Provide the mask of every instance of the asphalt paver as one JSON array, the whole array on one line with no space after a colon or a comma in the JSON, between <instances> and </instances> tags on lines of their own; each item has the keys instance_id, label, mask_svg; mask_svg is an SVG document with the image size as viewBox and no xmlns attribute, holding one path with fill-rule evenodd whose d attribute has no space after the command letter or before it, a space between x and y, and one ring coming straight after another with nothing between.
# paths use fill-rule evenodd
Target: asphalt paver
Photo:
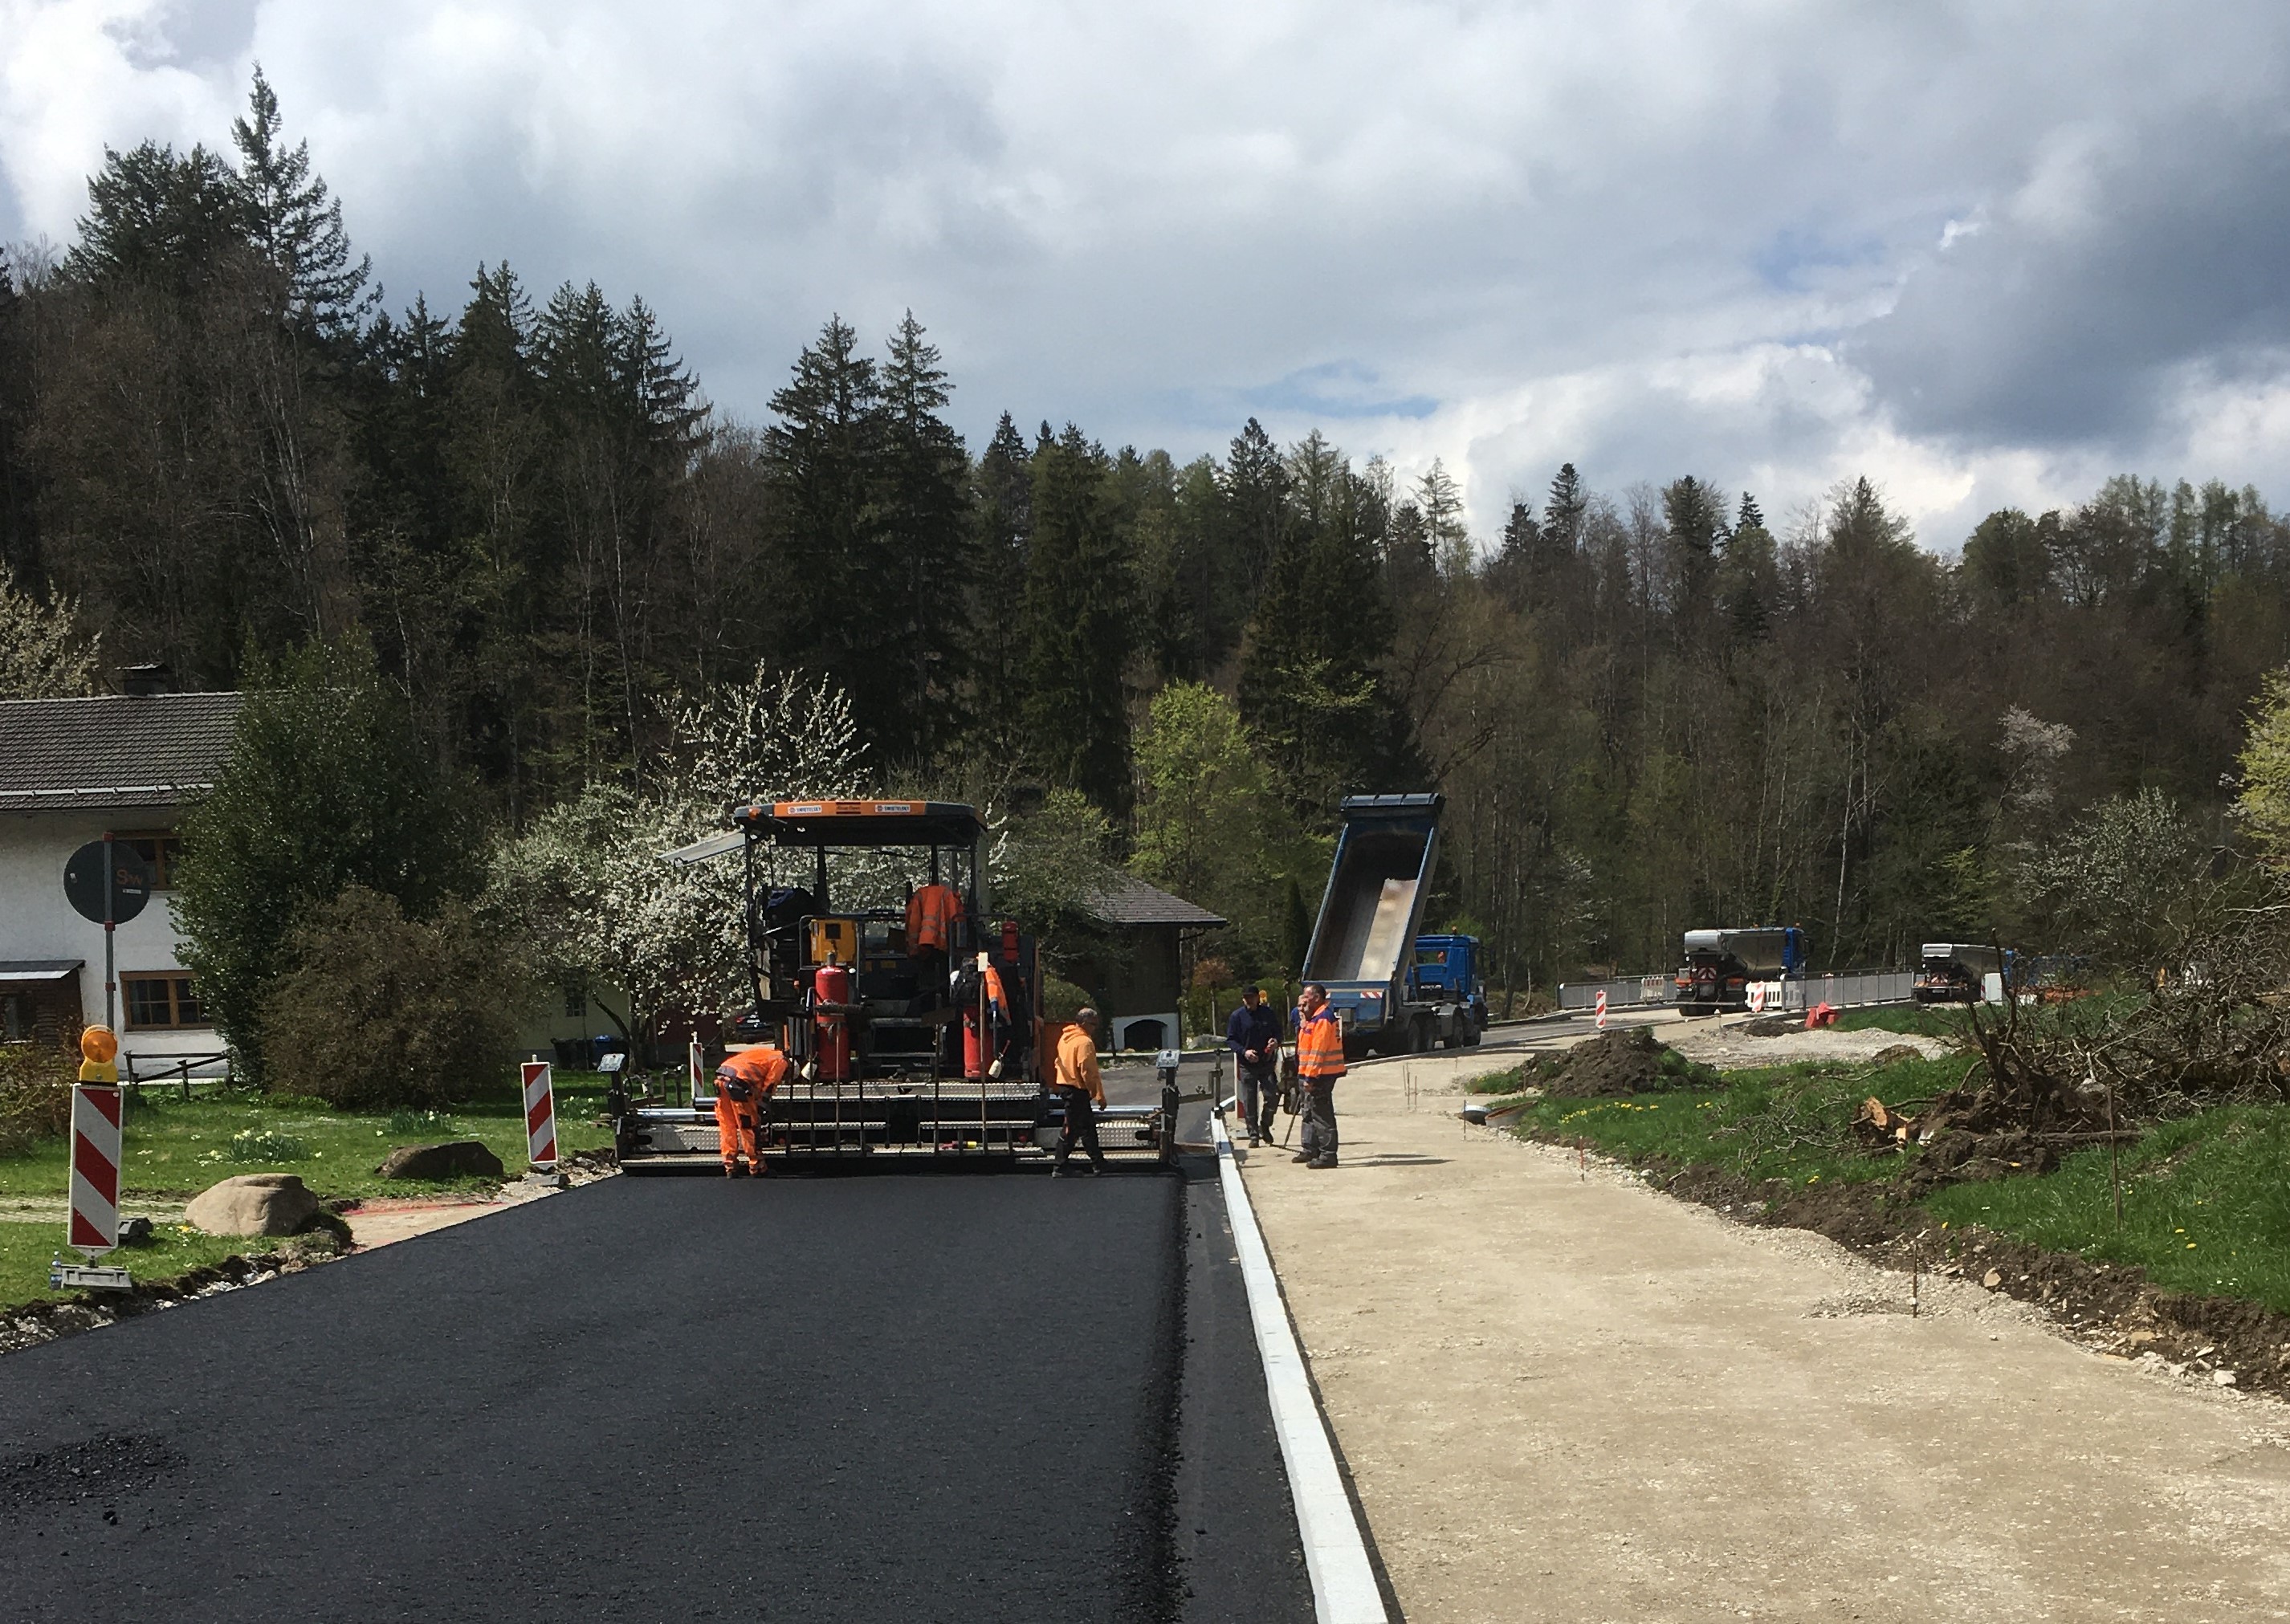
<instances>
[{"instance_id":1,"label":"asphalt paver","mask_svg":"<svg viewBox=\"0 0 2290 1624\"><path fill-rule=\"evenodd\" d=\"M11 1618L1123 1620L1310 1617L1283 1477L1227 1258L1210 1241L1222 1213L1196 1179L1129 1168L1100 1179L914 1172L757 1180L621 1177L286 1278L16 1354L0 1367L0 1611ZM1206 1343L1216 1368L1188 1371L1187 1350Z\"/></svg>"}]
</instances>

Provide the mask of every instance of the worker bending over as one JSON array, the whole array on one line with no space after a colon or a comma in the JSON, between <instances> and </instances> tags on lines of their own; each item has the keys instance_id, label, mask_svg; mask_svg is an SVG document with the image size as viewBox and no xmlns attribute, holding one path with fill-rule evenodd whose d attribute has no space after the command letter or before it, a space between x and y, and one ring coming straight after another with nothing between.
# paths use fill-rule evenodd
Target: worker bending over
<instances>
[{"instance_id":1,"label":"worker bending over","mask_svg":"<svg viewBox=\"0 0 2290 1624\"><path fill-rule=\"evenodd\" d=\"M1342 1032L1322 984L1307 984L1299 1003L1298 1073L1305 1092L1302 1149L1293 1159L1317 1170L1337 1167L1338 1132L1333 1100L1333 1087L1346 1069Z\"/></svg>"},{"instance_id":2,"label":"worker bending over","mask_svg":"<svg viewBox=\"0 0 2290 1624\"><path fill-rule=\"evenodd\" d=\"M1245 992L1243 1003L1234 1010L1228 1025L1228 1044L1235 1055L1237 1068L1236 1095L1252 1148L1272 1136L1272 1122L1277 1100L1281 1017L1270 1006L1261 985L1251 984Z\"/></svg>"},{"instance_id":3,"label":"worker bending over","mask_svg":"<svg viewBox=\"0 0 2290 1624\"><path fill-rule=\"evenodd\" d=\"M1084 1144L1090 1158L1093 1177L1103 1173L1104 1157L1098 1139L1093 1108L1104 1105L1104 1095L1095 1040L1099 1015L1094 1009L1083 1008L1060 1035L1054 1058L1053 1089L1065 1108L1065 1125L1055 1148L1053 1177L1062 1176L1068 1157L1077 1142Z\"/></svg>"},{"instance_id":4,"label":"worker bending over","mask_svg":"<svg viewBox=\"0 0 2290 1624\"><path fill-rule=\"evenodd\" d=\"M750 1177L765 1172L761 1151L764 1139L761 1124L765 1104L791 1071L788 1057L775 1047L756 1046L728 1055L716 1073L717 1092L715 1108L724 1173L727 1178L736 1176L739 1156L745 1150Z\"/></svg>"}]
</instances>

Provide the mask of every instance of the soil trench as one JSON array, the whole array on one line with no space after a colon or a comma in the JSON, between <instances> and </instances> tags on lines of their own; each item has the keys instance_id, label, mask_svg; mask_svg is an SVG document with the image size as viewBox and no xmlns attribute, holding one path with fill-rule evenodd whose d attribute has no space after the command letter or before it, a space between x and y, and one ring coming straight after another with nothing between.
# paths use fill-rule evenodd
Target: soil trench
<instances>
[{"instance_id":1,"label":"soil trench","mask_svg":"<svg viewBox=\"0 0 2290 1624\"><path fill-rule=\"evenodd\" d=\"M1512 1063L1489 1054L1363 1066L1338 1087L1343 1166L1320 1172L1261 1154L1245 1173L1326 1409L1400 1602L1410 1620L1554 1619L2230 1619L2290 1615L2290 1412L2205 1379L2062 1340L2044 1311L1980 1284L1990 1268L2042 1289L2044 1267L1995 1249L1959 1266L1969 1277L1926 1276L1912 1318L1908 1279L1806 1230L1749 1225L1661 1196L1629 1172L1459 1122L1456 1080Z\"/></svg>"}]
</instances>

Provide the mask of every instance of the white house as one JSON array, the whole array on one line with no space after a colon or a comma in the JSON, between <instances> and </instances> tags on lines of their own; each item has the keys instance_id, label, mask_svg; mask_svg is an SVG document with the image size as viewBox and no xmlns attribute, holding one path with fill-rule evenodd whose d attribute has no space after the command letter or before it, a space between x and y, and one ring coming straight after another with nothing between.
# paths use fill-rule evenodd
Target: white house
<instances>
[{"instance_id":1,"label":"white house","mask_svg":"<svg viewBox=\"0 0 2290 1624\"><path fill-rule=\"evenodd\" d=\"M241 700L239 693L161 693L131 672L131 692L116 696L0 702L0 1041L67 1041L80 1025L103 1019L104 931L73 910L62 888L66 862L76 848L108 833L132 844L153 869L159 890L138 917L116 928L122 1068L147 1076L171 1071L188 1059L195 1076L220 1070L222 1045L200 1004L196 982L182 968L166 890L178 844L173 828L184 802L211 786L228 750Z\"/></svg>"}]
</instances>

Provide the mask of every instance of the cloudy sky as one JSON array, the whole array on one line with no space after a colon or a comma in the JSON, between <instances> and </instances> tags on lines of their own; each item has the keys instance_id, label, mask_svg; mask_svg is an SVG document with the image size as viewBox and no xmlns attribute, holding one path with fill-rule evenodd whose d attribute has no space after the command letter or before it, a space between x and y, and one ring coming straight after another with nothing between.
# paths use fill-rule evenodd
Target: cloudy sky
<instances>
[{"instance_id":1,"label":"cloudy sky","mask_svg":"<svg viewBox=\"0 0 2290 1624\"><path fill-rule=\"evenodd\" d=\"M1605 490L1692 471L1785 515L1842 476L1869 472L1945 551L1990 508L2075 500L2111 471L2251 483L2290 503L2290 8L2275 0L2144 5L2014 0L1471 3L1053 4L1015 0L596 4L589 0L0 0L0 239L68 241L106 143L223 144L259 59L396 303L456 304L477 261L506 259L538 290L575 278L653 305L721 409L752 419L830 310L877 338L910 306L943 347L957 383L957 422L977 444L1003 410L1180 454L1219 449L1252 413L1284 439L1317 425L1357 457L1381 451L1408 474L1444 458L1485 534L1567 459Z\"/></svg>"}]
</instances>

